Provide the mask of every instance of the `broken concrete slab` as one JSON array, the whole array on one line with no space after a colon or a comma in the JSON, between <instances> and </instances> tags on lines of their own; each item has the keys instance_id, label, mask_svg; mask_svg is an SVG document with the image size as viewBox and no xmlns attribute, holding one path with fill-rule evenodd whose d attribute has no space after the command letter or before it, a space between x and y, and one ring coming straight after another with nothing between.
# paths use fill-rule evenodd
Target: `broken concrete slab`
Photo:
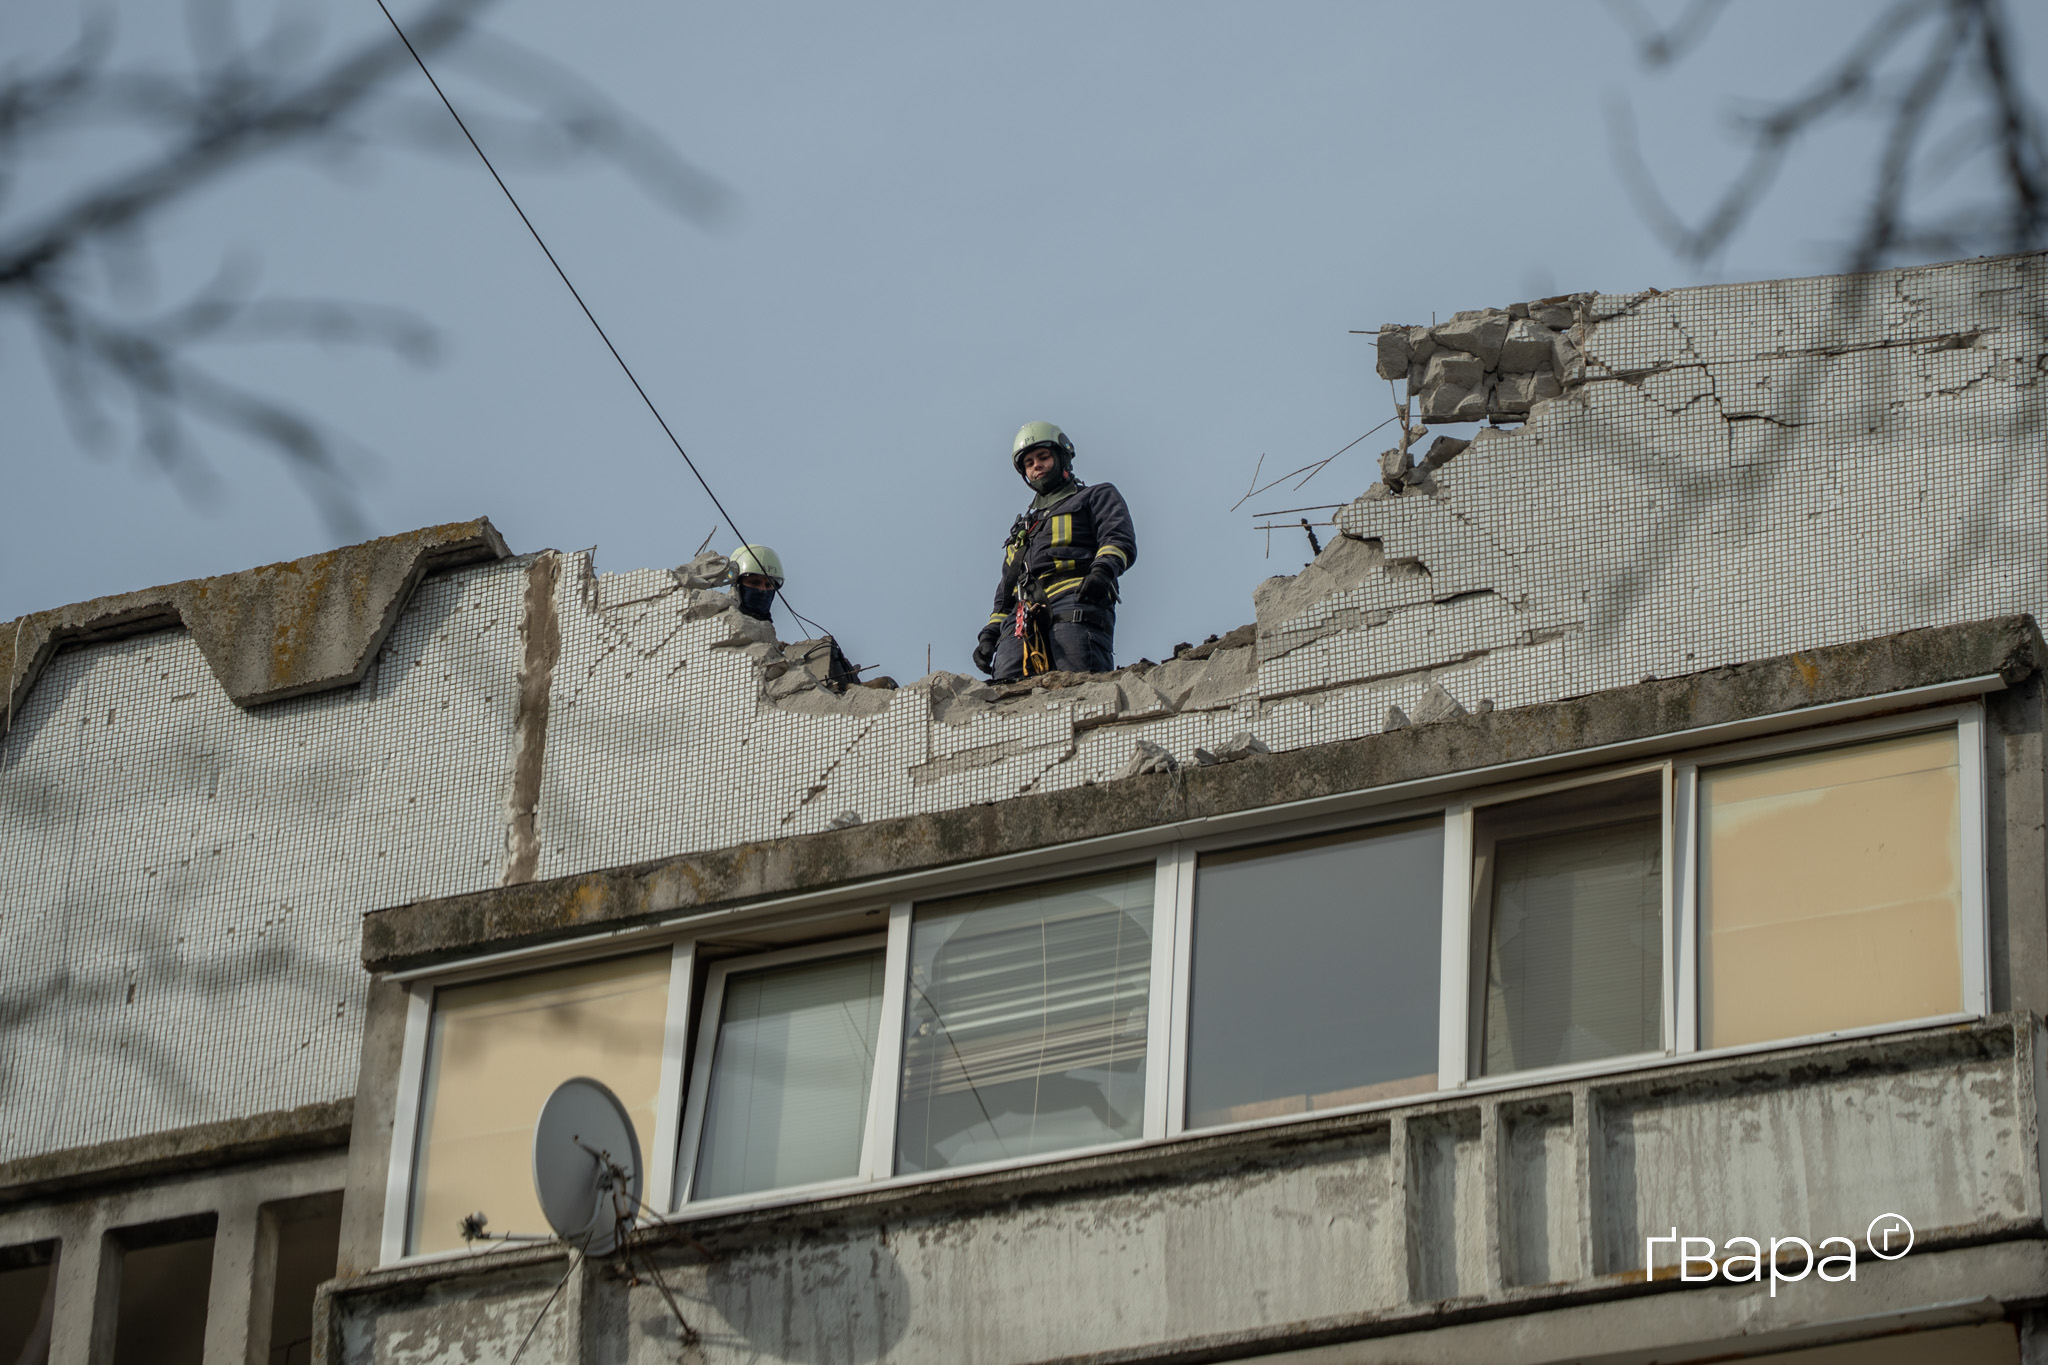
<instances>
[{"instance_id":1,"label":"broken concrete slab","mask_svg":"<svg viewBox=\"0 0 2048 1365\"><path fill-rule=\"evenodd\" d=\"M1270 754L1270 748L1249 731L1240 731L1213 752L1200 748L1194 749L1194 756L1199 766L1208 766L1239 761L1255 754Z\"/></svg>"},{"instance_id":2,"label":"broken concrete slab","mask_svg":"<svg viewBox=\"0 0 2048 1365\"><path fill-rule=\"evenodd\" d=\"M1497 368L1512 319L1503 309L1481 309L1456 313L1449 322L1438 324L1430 330L1438 346L1478 358L1484 371Z\"/></svg>"},{"instance_id":3,"label":"broken concrete slab","mask_svg":"<svg viewBox=\"0 0 2048 1365\"><path fill-rule=\"evenodd\" d=\"M1432 682L1428 686L1410 714L1410 723L1417 725L1428 725L1467 715L1467 710L1440 683Z\"/></svg>"},{"instance_id":4,"label":"broken concrete slab","mask_svg":"<svg viewBox=\"0 0 2048 1365\"><path fill-rule=\"evenodd\" d=\"M1179 764L1172 754L1163 746L1151 741L1139 740L1135 743L1133 756L1121 775L1126 778L1155 773L1170 773L1178 770Z\"/></svg>"},{"instance_id":5,"label":"broken concrete slab","mask_svg":"<svg viewBox=\"0 0 2048 1365\"><path fill-rule=\"evenodd\" d=\"M1376 372L1382 379L1395 380L1405 376L1409 368L1411 351L1408 328L1388 324L1380 329L1376 344Z\"/></svg>"},{"instance_id":6,"label":"broken concrete slab","mask_svg":"<svg viewBox=\"0 0 2048 1365\"><path fill-rule=\"evenodd\" d=\"M1503 375L1529 373L1550 368L1552 361L1554 333L1540 324L1526 319L1520 319L1513 322L1508 329L1499 354L1498 369Z\"/></svg>"}]
</instances>

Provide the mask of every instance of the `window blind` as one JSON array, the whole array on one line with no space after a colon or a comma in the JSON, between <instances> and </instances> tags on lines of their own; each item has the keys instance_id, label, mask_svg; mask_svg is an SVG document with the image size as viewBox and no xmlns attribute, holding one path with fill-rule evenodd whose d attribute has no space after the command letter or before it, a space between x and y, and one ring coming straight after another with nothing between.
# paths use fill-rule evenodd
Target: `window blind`
<instances>
[{"instance_id":1,"label":"window blind","mask_svg":"<svg viewBox=\"0 0 2048 1365\"><path fill-rule=\"evenodd\" d=\"M1707 1048L1803 1036L1844 1028L1938 1016L1962 1009L1960 773L1957 732L1949 729L1703 771L1700 775L1702 972L1701 1041Z\"/></svg>"},{"instance_id":2,"label":"window blind","mask_svg":"<svg viewBox=\"0 0 2048 1365\"><path fill-rule=\"evenodd\" d=\"M1139 1136L1142 1129L1154 870L1150 865L1091 878L921 906L914 921L902 1094L899 1110L899 1166L905 1170L923 1170Z\"/></svg>"}]
</instances>

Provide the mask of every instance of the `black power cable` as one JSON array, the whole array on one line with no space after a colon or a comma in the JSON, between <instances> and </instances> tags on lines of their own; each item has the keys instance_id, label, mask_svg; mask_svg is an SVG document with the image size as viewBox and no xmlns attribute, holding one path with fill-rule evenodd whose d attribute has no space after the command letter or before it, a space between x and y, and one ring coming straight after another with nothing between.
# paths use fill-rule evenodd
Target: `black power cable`
<instances>
[{"instance_id":1,"label":"black power cable","mask_svg":"<svg viewBox=\"0 0 2048 1365\"><path fill-rule=\"evenodd\" d=\"M383 0L377 0L379 8L507 199L646 406L739 542L750 544L677 437L564 270L495 167L481 147ZM824 636L831 633L797 611L779 587L776 594L795 619Z\"/></svg>"}]
</instances>

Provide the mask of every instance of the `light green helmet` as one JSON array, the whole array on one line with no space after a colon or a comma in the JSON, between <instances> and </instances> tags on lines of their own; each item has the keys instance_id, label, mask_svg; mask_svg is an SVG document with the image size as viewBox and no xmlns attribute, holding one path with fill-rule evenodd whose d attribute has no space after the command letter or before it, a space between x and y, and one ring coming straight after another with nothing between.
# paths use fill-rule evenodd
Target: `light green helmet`
<instances>
[{"instance_id":1,"label":"light green helmet","mask_svg":"<svg viewBox=\"0 0 2048 1365\"><path fill-rule=\"evenodd\" d=\"M746 544L737 548L730 556L731 576L735 581L744 575L757 574L770 578L778 589L784 585L785 577L781 560L772 548L759 544Z\"/></svg>"},{"instance_id":2,"label":"light green helmet","mask_svg":"<svg viewBox=\"0 0 2048 1365\"><path fill-rule=\"evenodd\" d=\"M1013 441L1013 466L1021 477L1023 457L1030 450L1044 446L1052 447L1059 455L1062 468L1070 471L1075 453L1073 442L1056 424L1043 420L1028 422L1019 429Z\"/></svg>"}]
</instances>

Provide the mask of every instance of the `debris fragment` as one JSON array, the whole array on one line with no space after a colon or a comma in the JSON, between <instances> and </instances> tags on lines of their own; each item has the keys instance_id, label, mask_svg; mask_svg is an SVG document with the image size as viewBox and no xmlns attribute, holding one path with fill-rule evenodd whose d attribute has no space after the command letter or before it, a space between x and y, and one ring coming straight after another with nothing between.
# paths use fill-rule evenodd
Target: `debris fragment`
<instances>
[{"instance_id":1,"label":"debris fragment","mask_svg":"<svg viewBox=\"0 0 2048 1365\"><path fill-rule=\"evenodd\" d=\"M1155 742L1140 739L1136 741L1133 755L1122 774L1125 778L1154 773L1170 773L1178 770L1179 764L1170 751Z\"/></svg>"},{"instance_id":2,"label":"debris fragment","mask_svg":"<svg viewBox=\"0 0 2048 1365\"><path fill-rule=\"evenodd\" d=\"M1194 757L1200 766L1209 766L1237 761L1255 754L1266 754L1271 752L1268 746L1248 731L1241 731L1213 752L1200 748L1194 749Z\"/></svg>"}]
</instances>

